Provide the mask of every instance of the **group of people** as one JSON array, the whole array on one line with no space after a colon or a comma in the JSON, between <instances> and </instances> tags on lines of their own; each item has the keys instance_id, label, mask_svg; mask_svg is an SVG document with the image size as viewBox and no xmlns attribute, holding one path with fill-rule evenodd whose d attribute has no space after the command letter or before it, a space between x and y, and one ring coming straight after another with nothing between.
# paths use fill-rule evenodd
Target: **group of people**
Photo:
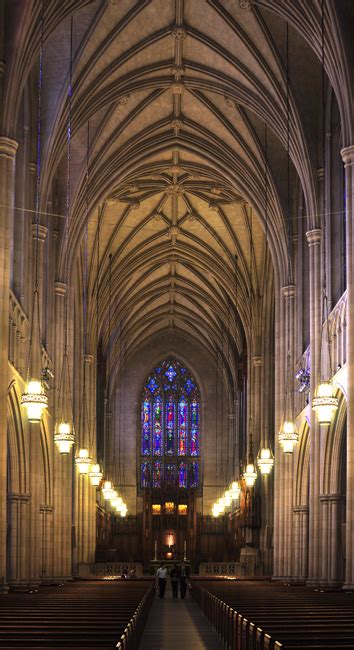
<instances>
[{"instance_id":1,"label":"group of people","mask_svg":"<svg viewBox=\"0 0 354 650\"><path fill-rule=\"evenodd\" d=\"M178 586L180 589L180 593L181 599L184 599L186 595L189 576L189 567L184 562L179 566L175 564L169 573L167 566L163 565L160 566L156 574L158 582L159 592L159 597L164 598L168 578L170 576L173 598L178 598Z\"/></svg>"}]
</instances>

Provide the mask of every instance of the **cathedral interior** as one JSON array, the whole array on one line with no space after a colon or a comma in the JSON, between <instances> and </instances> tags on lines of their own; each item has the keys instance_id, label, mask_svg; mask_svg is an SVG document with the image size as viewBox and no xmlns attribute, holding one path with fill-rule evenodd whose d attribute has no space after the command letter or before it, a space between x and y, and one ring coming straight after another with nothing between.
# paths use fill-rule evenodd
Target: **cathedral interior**
<instances>
[{"instance_id":1,"label":"cathedral interior","mask_svg":"<svg viewBox=\"0 0 354 650\"><path fill-rule=\"evenodd\" d=\"M0 0L0 60L0 264L0 400L0 589L4 594L130 571L141 577L151 575L159 563L186 562L193 575L263 579L323 589L354 590L354 126L354 2L346 0Z\"/></svg>"}]
</instances>

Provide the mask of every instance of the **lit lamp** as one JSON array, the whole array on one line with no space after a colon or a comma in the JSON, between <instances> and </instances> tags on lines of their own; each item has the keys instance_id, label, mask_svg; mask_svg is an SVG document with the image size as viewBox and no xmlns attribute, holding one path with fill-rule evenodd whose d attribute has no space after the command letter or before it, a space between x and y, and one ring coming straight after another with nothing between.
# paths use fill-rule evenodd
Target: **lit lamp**
<instances>
[{"instance_id":1,"label":"lit lamp","mask_svg":"<svg viewBox=\"0 0 354 650\"><path fill-rule=\"evenodd\" d=\"M294 422L285 420L282 429L278 435L278 439L284 453L288 453L289 454L293 453L295 447L298 442L299 436L295 429Z\"/></svg>"},{"instance_id":2,"label":"lit lamp","mask_svg":"<svg viewBox=\"0 0 354 650\"><path fill-rule=\"evenodd\" d=\"M226 507L228 507L230 506L232 501L231 494L229 490L226 490L224 494L224 502Z\"/></svg>"},{"instance_id":3,"label":"lit lamp","mask_svg":"<svg viewBox=\"0 0 354 650\"><path fill-rule=\"evenodd\" d=\"M127 512L127 506L125 504L121 507L120 512L120 516L124 518L126 516Z\"/></svg>"},{"instance_id":4,"label":"lit lamp","mask_svg":"<svg viewBox=\"0 0 354 650\"><path fill-rule=\"evenodd\" d=\"M217 503L214 503L212 509L212 513L214 517L218 517L220 513L219 507Z\"/></svg>"},{"instance_id":5,"label":"lit lamp","mask_svg":"<svg viewBox=\"0 0 354 650\"><path fill-rule=\"evenodd\" d=\"M108 499L110 494L112 494L113 490L111 481L105 481L102 490L105 499Z\"/></svg>"},{"instance_id":6,"label":"lit lamp","mask_svg":"<svg viewBox=\"0 0 354 650\"><path fill-rule=\"evenodd\" d=\"M253 487L257 477L257 474L254 463L253 449L253 445L252 434L250 433L249 445L248 462L247 467L246 465L246 470L243 475L245 482L247 487Z\"/></svg>"},{"instance_id":7,"label":"lit lamp","mask_svg":"<svg viewBox=\"0 0 354 650\"><path fill-rule=\"evenodd\" d=\"M233 500L235 500L239 498L240 492L240 486L238 481L233 481L230 487L230 493Z\"/></svg>"},{"instance_id":8,"label":"lit lamp","mask_svg":"<svg viewBox=\"0 0 354 650\"><path fill-rule=\"evenodd\" d=\"M85 448L81 448L79 451L79 455L75 458L75 462L78 468L79 473L83 475L84 475L88 474L90 466L92 462L92 460L89 456L89 451Z\"/></svg>"},{"instance_id":9,"label":"lit lamp","mask_svg":"<svg viewBox=\"0 0 354 650\"><path fill-rule=\"evenodd\" d=\"M98 464L94 464L91 469L89 473L89 477L93 486L97 487L99 486L103 476L102 472L100 470L100 465Z\"/></svg>"},{"instance_id":10,"label":"lit lamp","mask_svg":"<svg viewBox=\"0 0 354 650\"><path fill-rule=\"evenodd\" d=\"M54 441L57 446L59 451L62 455L66 455L70 453L71 448L75 441L75 436L72 430L69 422L62 421L58 425L57 430L54 436Z\"/></svg>"},{"instance_id":11,"label":"lit lamp","mask_svg":"<svg viewBox=\"0 0 354 650\"><path fill-rule=\"evenodd\" d=\"M258 457L257 461L260 471L262 475L269 475L274 465L274 459L271 450L268 448L262 448Z\"/></svg>"},{"instance_id":12,"label":"lit lamp","mask_svg":"<svg viewBox=\"0 0 354 650\"><path fill-rule=\"evenodd\" d=\"M118 497L112 498L111 499L111 505L117 509L117 511L120 510L123 505L123 500L122 498L117 496Z\"/></svg>"},{"instance_id":13,"label":"lit lamp","mask_svg":"<svg viewBox=\"0 0 354 650\"><path fill-rule=\"evenodd\" d=\"M338 407L338 399L333 394L333 389L332 382L327 381L321 383L318 388L316 397L313 398L312 403L312 407L315 411L320 425L330 425L334 414Z\"/></svg>"},{"instance_id":14,"label":"lit lamp","mask_svg":"<svg viewBox=\"0 0 354 650\"><path fill-rule=\"evenodd\" d=\"M247 487L253 487L257 477L257 472L256 474L254 463L250 463L246 465L246 470L243 475Z\"/></svg>"},{"instance_id":15,"label":"lit lamp","mask_svg":"<svg viewBox=\"0 0 354 650\"><path fill-rule=\"evenodd\" d=\"M21 395L21 405L26 408L28 420L32 423L40 423L44 409L48 408L48 398L43 389L43 385L40 380L32 379L28 382L26 391Z\"/></svg>"},{"instance_id":16,"label":"lit lamp","mask_svg":"<svg viewBox=\"0 0 354 650\"><path fill-rule=\"evenodd\" d=\"M222 497L218 500L217 505L219 510L219 514L223 514L225 510L225 505L223 497Z\"/></svg>"}]
</instances>

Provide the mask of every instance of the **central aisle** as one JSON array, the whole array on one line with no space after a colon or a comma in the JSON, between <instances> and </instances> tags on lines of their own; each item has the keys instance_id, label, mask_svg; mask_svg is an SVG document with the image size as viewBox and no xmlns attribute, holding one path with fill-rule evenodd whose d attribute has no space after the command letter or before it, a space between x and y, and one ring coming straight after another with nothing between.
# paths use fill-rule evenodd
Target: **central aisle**
<instances>
[{"instance_id":1,"label":"central aisle","mask_svg":"<svg viewBox=\"0 0 354 650\"><path fill-rule=\"evenodd\" d=\"M166 589L165 599L160 599L156 596L152 605L140 645L138 650L200 650L204 649L215 650L222 648L215 633L199 608L188 594L185 600L173 599L171 589Z\"/></svg>"}]
</instances>

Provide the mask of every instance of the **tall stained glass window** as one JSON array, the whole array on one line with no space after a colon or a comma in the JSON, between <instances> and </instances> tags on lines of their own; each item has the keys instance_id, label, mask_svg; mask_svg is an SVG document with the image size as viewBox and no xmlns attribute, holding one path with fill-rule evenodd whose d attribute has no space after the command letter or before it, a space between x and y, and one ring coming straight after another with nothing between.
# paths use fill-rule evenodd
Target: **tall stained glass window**
<instances>
[{"instance_id":1,"label":"tall stained glass window","mask_svg":"<svg viewBox=\"0 0 354 650\"><path fill-rule=\"evenodd\" d=\"M186 367L174 358L169 358L158 364L148 376L143 389L141 405L141 443L140 482L142 488L155 487L161 487L167 485L185 488L199 486L200 422L200 394L196 383L193 377Z\"/></svg>"}]
</instances>

